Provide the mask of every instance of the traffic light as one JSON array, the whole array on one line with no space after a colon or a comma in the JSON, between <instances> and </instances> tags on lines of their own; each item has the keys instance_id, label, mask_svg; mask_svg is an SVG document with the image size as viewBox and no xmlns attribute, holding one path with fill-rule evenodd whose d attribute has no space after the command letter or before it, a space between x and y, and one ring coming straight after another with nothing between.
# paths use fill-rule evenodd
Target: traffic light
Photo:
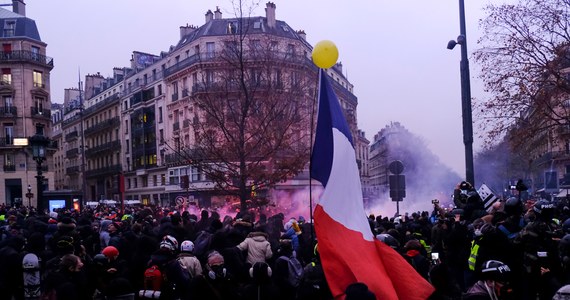
<instances>
[{"instance_id":1,"label":"traffic light","mask_svg":"<svg viewBox=\"0 0 570 300\"><path fill-rule=\"evenodd\" d=\"M390 195L393 201L401 201L406 197L405 184L405 175L390 175L389 177Z\"/></svg>"},{"instance_id":2,"label":"traffic light","mask_svg":"<svg viewBox=\"0 0 570 300\"><path fill-rule=\"evenodd\" d=\"M182 175L180 179L181 179L180 183L180 187L183 189L188 189L189 187L189 176L187 175Z\"/></svg>"}]
</instances>

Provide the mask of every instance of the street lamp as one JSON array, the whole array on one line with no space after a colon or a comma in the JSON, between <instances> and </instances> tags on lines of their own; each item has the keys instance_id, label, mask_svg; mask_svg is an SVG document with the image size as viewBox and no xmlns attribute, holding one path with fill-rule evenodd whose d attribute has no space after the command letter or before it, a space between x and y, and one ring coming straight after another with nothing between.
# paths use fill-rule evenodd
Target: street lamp
<instances>
[{"instance_id":1,"label":"street lamp","mask_svg":"<svg viewBox=\"0 0 570 300\"><path fill-rule=\"evenodd\" d=\"M32 148L32 152L33 158L37 164L37 176L35 176L37 180L37 211L42 214L43 211L43 193L44 179L42 167L42 163L46 160L46 148L50 140L42 134L44 132L38 131L35 135L30 138L30 144Z\"/></svg>"},{"instance_id":2,"label":"street lamp","mask_svg":"<svg viewBox=\"0 0 570 300\"><path fill-rule=\"evenodd\" d=\"M460 28L460 34L456 40L452 40L448 42L447 49L452 50L457 44L461 45L461 59L460 64L461 86L463 133L463 140L465 147L466 180L474 186L475 186L474 177L473 152L473 134L471 98L470 84L469 65L467 51L466 31L464 5L464 0L459 0Z\"/></svg>"},{"instance_id":3,"label":"street lamp","mask_svg":"<svg viewBox=\"0 0 570 300\"><path fill-rule=\"evenodd\" d=\"M31 208L31 199L32 199L34 194L32 193L32 189L31 185L28 185L27 189L28 193L27 191L26 196L28 198L29 204L28 206Z\"/></svg>"}]
</instances>

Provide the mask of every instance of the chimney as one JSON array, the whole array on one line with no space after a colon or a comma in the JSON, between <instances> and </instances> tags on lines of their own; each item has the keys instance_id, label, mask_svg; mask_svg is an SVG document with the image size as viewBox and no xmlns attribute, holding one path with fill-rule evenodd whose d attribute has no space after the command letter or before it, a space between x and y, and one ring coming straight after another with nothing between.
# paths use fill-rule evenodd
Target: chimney
<instances>
[{"instance_id":1,"label":"chimney","mask_svg":"<svg viewBox=\"0 0 570 300\"><path fill-rule=\"evenodd\" d=\"M276 21L275 14L276 6L274 3L270 2L269 1L266 5L266 16L268 27L273 28L276 26Z\"/></svg>"},{"instance_id":2,"label":"chimney","mask_svg":"<svg viewBox=\"0 0 570 300\"><path fill-rule=\"evenodd\" d=\"M13 8L13 12L18 14L24 16L26 15L25 10L25 5L24 0L13 0L12 3Z\"/></svg>"},{"instance_id":3,"label":"chimney","mask_svg":"<svg viewBox=\"0 0 570 300\"><path fill-rule=\"evenodd\" d=\"M297 34L305 41L306 41L306 34L304 30L300 30L296 32L298 33Z\"/></svg>"},{"instance_id":4,"label":"chimney","mask_svg":"<svg viewBox=\"0 0 570 300\"><path fill-rule=\"evenodd\" d=\"M192 25L188 25L188 24L185 26L180 26L180 39L182 39L189 34L196 30L197 27L196 27Z\"/></svg>"},{"instance_id":5,"label":"chimney","mask_svg":"<svg viewBox=\"0 0 570 300\"><path fill-rule=\"evenodd\" d=\"M208 10L205 15L205 23L206 23L210 22L213 18L213 14L211 10Z\"/></svg>"},{"instance_id":6,"label":"chimney","mask_svg":"<svg viewBox=\"0 0 570 300\"><path fill-rule=\"evenodd\" d=\"M214 13L215 19L222 19L222 13L219 8L220 7L216 7L216 9Z\"/></svg>"}]
</instances>

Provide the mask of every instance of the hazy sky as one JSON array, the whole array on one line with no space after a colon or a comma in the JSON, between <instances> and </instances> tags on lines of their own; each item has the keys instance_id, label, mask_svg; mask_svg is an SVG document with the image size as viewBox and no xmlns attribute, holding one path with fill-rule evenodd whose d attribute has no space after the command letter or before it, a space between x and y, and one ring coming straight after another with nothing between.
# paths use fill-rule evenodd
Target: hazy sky
<instances>
[{"instance_id":1,"label":"hazy sky","mask_svg":"<svg viewBox=\"0 0 570 300\"><path fill-rule=\"evenodd\" d=\"M342 1L320 0L274 0L277 19L285 21L295 30L303 29L307 34L307 40L313 45L324 38L333 41L338 47L345 74L354 85L354 92L358 99L358 124L371 142L378 131L393 121L399 121L412 132L425 138L429 148L447 165L464 177L464 149L462 133L460 77L459 67L460 55L459 46L451 51L446 49L447 42L459 36L459 9L457 0L421 0L409 1L375 0ZM82 76L99 72L105 76L111 76L113 67L129 66L132 50L158 54L179 42L179 27L188 24L199 26L204 24L206 11L219 5L224 17L235 17L230 0L169 0L165 1L131 0L26 0L26 15L36 21L42 40L48 44L47 55L54 58L54 68L51 73L51 86L52 102L62 103L64 88L77 87L79 68ZM477 21L483 17L482 7L491 1L466 1L467 36L469 55L477 48L476 42L480 35ZM472 97L483 97L478 68L470 59ZM261 1L253 14L264 16L265 1Z\"/></svg>"}]
</instances>

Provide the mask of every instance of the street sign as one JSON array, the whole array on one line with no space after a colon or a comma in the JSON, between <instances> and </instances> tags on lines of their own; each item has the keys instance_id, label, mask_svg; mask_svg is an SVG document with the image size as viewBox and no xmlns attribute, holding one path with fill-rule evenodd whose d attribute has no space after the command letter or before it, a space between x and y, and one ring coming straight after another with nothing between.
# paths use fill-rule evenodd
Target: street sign
<instances>
[{"instance_id":1,"label":"street sign","mask_svg":"<svg viewBox=\"0 0 570 300\"><path fill-rule=\"evenodd\" d=\"M393 174L398 175L402 173L404 169L404 166L402 162L398 160L394 160L396 161L391 162L388 167L389 171Z\"/></svg>"}]
</instances>

